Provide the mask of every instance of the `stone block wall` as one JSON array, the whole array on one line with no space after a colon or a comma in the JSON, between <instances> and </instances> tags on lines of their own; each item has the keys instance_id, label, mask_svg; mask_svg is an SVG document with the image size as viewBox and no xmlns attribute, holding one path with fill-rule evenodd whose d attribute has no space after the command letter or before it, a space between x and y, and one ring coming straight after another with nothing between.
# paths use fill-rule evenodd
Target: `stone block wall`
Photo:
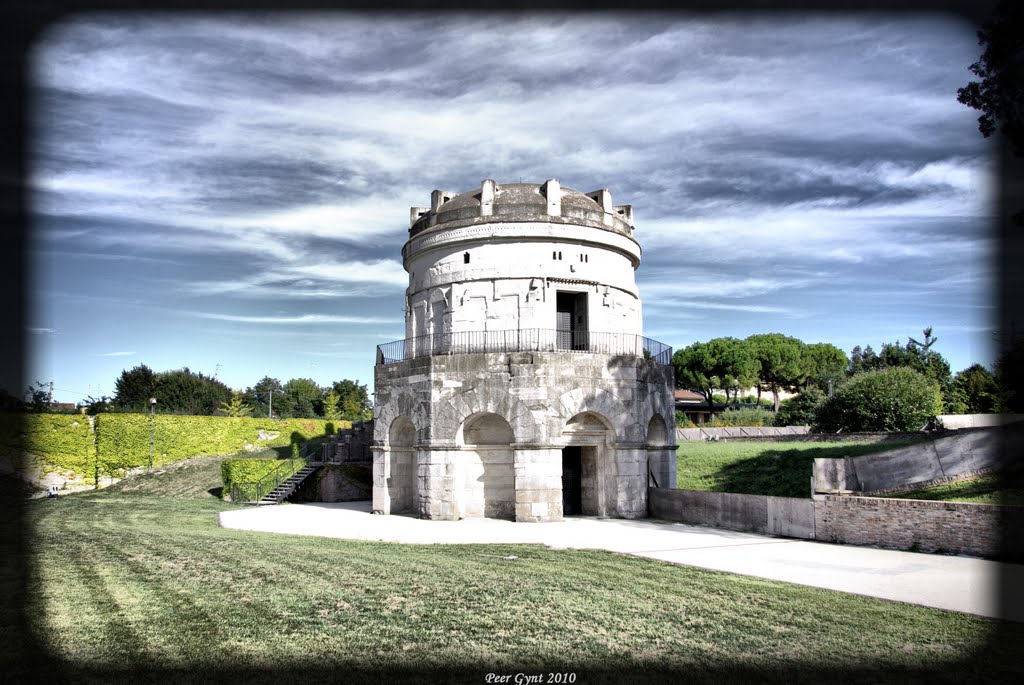
<instances>
[{"instance_id":1,"label":"stone block wall","mask_svg":"<svg viewBox=\"0 0 1024 685\"><path fill-rule=\"evenodd\" d=\"M1012 465L1024 444L1024 427L1017 425L1012 427L962 430L930 441L878 453L851 458L815 458L812 479L813 493L837 493L841 491L868 493L891 492L951 481L977 474L1000 469Z\"/></svg>"},{"instance_id":2,"label":"stone block wall","mask_svg":"<svg viewBox=\"0 0 1024 685\"><path fill-rule=\"evenodd\" d=\"M639 357L577 352L518 352L435 355L376 367L374 511L398 514L409 496L415 502L412 508L425 518L507 517L522 521L559 520L562 516L562 447L569 445L594 450L596 458L583 479L587 514L639 518L647 515L646 493L649 473L654 473L660 484L675 484L675 443L666 427L672 420L672 367ZM399 425L416 462L416 485L406 490L408 467L392 458Z\"/></svg>"},{"instance_id":3,"label":"stone block wall","mask_svg":"<svg viewBox=\"0 0 1024 685\"><path fill-rule=\"evenodd\" d=\"M651 517L682 522L693 525L704 525L740 531L807 539L815 539L815 523L814 502L809 499L789 498L755 495L650 488L649 492L650 512Z\"/></svg>"}]
</instances>

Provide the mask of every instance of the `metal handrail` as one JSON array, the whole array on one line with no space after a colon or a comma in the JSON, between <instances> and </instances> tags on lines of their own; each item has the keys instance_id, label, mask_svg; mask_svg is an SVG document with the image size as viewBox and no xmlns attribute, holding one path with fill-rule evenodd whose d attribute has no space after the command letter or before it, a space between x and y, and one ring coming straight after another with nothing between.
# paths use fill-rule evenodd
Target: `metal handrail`
<instances>
[{"instance_id":1,"label":"metal handrail","mask_svg":"<svg viewBox=\"0 0 1024 685\"><path fill-rule=\"evenodd\" d=\"M428 356L488 352L501 353L527 351L554 352L580 352L617 355L626 355L653 359L658 365L671 365L672 348L658 341L635 334L547 329L514 329L516 330L448 332L409 338L378 345L376 365L380 366Z\"/></svg>"},{"instance_id":2,"label":"metal handrail","mask_svg":"<svg viewBox=\"0 0 1024 685\"><path fill-rule=\"evenodd\" d=\"M283 482L308 465L308 457L303 457L300 450L300 457L281 460L273 472L266 474L257 481L249 481L232 483L231 499L235 502L243 501L252 502L257 502ZM246 497L251 492L253 497Z\"/></svg>"}]
</instances>

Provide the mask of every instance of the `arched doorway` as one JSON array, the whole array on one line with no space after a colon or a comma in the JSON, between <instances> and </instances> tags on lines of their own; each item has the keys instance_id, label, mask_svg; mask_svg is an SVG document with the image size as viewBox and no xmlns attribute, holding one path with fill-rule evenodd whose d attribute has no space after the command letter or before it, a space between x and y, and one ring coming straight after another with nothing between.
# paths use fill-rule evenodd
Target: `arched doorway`
<instances>
[{"instance_id":1,"label":"arched doorway","mask_svg":"<svg viewBox=\"0 0 1024 685\"><path fill-rule=\"evenodd\" d=\"M614 433L608 421L599 414L592 412L582 412L569 420L563 430L562 471L562 494L563 516L581 515L590 516L606 516L613 498L608 492L613 475L611 461L608 456Z\"/></svg>"}]
</instances>

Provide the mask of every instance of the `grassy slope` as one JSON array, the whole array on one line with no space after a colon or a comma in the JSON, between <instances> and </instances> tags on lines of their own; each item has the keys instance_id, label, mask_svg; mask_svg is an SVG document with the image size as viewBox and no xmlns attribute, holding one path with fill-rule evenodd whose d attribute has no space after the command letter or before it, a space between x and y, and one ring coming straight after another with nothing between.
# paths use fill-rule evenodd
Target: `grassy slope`
<instances>
[{"instance_id":1,"label":"grassy slope","mask_svg":"<svg viewBox=\"0 0 1024 685\"><path fill-rule=\"evenodd\" d=\"M887 497L910 499L935 500L976 503L1012 505L1024 505L1024 473L1018 472L1009 474L1004 479L993 476L985 476L947 484L938 485L902 493L881 495Z\"/></svg>"},{"instance_id":2,"label":"grassy slope","mask_svg":"<svg viewBox=\"0 0 1024 685\"><path fill-rule=\"evenodd\" d=\"M682 442L677 449L677 487L682 489L809 498L813 459L818 458L833 458L857 456L903 447L917 441L903 441L863 443L796 442L714 442L694 441Z\"/></svg>"},{"instance_id":3,"label":"grassy slope","mask_svg":"<svg viewBox=\"0 0 1024 685\"><path fill-rule=\"evenodd\" d=\"M432 668L459 669L466 682L483 682L487 672L541 671L545 668L590 673L576 682L612 682L595 674L603 669L662 680L669 672L692 679L746 681L791 678L794 670L810 682L838 679L873 682L883 673L929 675L938 680L1020 679L1016 648L1024 637L1024 626L757 579L698 570L603 552L551 550L536 546L408 546L250 533L217 528L216 512L231 507L208 494L219 485L219 459L204 459L98 490L27 504L33 542L27 591L34 631L64 675L76 682L105 682L120 672L135 671L133 680L308 682L340 675L356 678L351 669L392 670L408 678ZM1001 640L985 642L999 628Z\"/></svg>"}]
</instances>

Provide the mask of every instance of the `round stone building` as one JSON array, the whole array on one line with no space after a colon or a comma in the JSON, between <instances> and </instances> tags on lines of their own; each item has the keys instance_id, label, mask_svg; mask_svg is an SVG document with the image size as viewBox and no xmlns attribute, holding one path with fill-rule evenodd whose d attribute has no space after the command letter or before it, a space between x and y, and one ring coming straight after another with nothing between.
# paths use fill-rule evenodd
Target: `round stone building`
<instances>
[{"instance_id":1,"label":"round stone building","mask_svg":"<svg viewBox=\"0 0 1024 685\"><path fill-rule=\"evenodd\" d=\"M431 519L493 517L527 521L559 520L566 514L634 518L648 516L647 487L675 487L674 384L670 347L643 337L641 303L634 276L641 257L630 206L613 206L607 189L582 194L549 180L542 184L484 182L479 188L459 194L434 190L429 208L411 208L409 239L401 250L408 275L405 340L378 346L375 376L373 511L384 514L408 513Z\"/></svg>"}]
</instances>

